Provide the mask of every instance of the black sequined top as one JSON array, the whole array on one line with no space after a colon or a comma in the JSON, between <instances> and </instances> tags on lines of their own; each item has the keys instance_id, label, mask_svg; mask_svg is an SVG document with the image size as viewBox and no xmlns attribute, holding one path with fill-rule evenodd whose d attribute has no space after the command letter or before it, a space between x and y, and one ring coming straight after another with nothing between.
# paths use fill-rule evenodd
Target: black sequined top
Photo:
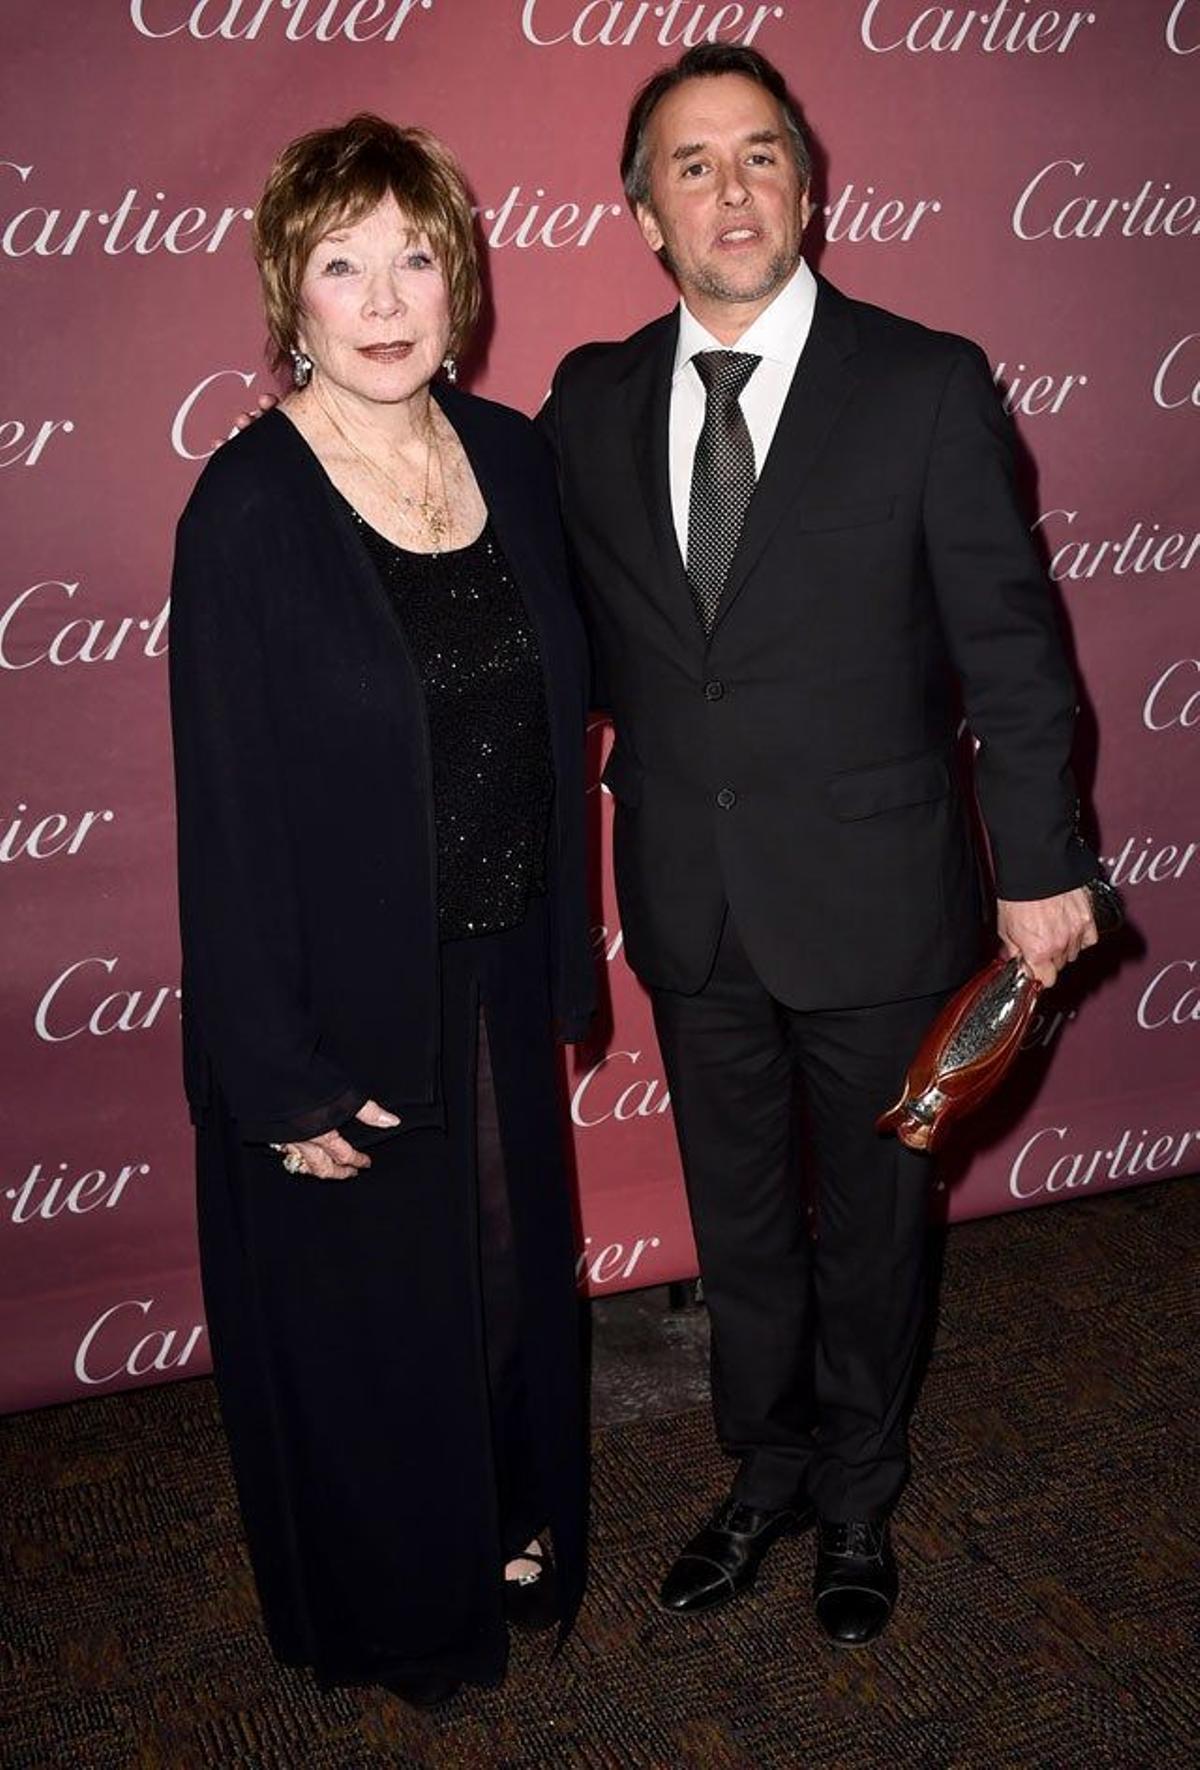
<instances>
[{"instance_id":1,"label":"black sequined top","mask_svg":"<svg viewBox=\"0 0 1200 1770\"><path fill-rule=\"evenodd\" d=\"M492 933L520 924L530 896L545 891L545 852L554 781L548 718L538 645L525 606L490 521L471 545L436 555L407 551L380 534L347 504L399 619L422 684L431 746L437 851L439 931L443 940Z\"/></svg>"}]
</instances>

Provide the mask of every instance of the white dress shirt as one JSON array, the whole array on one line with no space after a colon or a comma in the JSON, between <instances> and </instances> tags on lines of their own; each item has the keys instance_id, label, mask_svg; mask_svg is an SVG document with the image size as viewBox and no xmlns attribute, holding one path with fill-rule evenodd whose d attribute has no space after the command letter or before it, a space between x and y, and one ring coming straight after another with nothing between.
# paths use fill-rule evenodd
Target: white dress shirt
<instances>
[{"instance_id":1,"label":"white dress shirt","mask_svg":"<svg viewBox=\"0 0 1200 1770\"><path fill-rule=\"evenodd\" d=\"M761 474L786 397L811 328L817 292L816 278L803 260L790 279L734 346L724 346L698 322L681 300L679 309L680 323L671 390L669 417L669 458L672 513L681 558L686 562L690 497L695 451L705 415L706 393L692 359L699 351L731 349L761 357L739 399L752 443L757 474Z\"/></svg>"}]
</instances>

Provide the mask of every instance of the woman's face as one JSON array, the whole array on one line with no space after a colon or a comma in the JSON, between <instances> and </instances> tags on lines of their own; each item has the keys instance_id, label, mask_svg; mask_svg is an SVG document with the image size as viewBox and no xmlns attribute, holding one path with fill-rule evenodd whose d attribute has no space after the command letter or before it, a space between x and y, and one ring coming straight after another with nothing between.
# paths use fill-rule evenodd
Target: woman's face
<instances>
[{"instance_id":1,"label":"woman's face","mask_svg":"<svg viewBox=\"0 0 1200 1770\"><path fill-rule=\"evenodd\" d=\"M391 192L369 213L356 223L331 230L314 247L301 279L299 346L312 360L317 376L352 396L383 403L401 402L428 384L448 352L451 326L446 280L424 237L410 234L409 224Z\"/></svg>"}]
</instances>

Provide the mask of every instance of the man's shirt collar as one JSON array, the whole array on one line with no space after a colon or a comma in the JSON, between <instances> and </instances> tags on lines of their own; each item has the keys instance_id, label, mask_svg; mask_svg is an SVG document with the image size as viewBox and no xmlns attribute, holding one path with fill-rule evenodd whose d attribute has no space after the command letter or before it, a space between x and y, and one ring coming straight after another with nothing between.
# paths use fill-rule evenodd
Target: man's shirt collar
<instances>
[{"instance_id":1,"label":"man's shirt collar","mask_svg":"<svg viewBox=\"0 0 1200 1770\"><path fill-rule=\"evenodd\" d=\"M680 321L673 374L676 378L700 351L728 349L750 353L780 365L790 371L795 369L812 323L817 291L816 277L802 259L792 276L734 346L723 345L698 321L681 299L679 306Z\"/></svg>"}]
</instances>

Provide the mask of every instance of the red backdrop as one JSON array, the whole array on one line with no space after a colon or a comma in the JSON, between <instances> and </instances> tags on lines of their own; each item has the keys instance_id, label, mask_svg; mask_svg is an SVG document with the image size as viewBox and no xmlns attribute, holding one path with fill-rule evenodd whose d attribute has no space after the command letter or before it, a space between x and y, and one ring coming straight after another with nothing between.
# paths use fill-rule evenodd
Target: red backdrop
<instances>
[{"instance_id":1,"label":"red backdrop","mask_svg":"<svg viewBox=\"0 0 1200 1770\"><path fill-rule=\"evenodd\" d=\"M989 10L908 0L782 0L769 6L677 0L9 0L4 9L0 200L7 361L0 421L0 491L8 523L0 573L0 676L5 716L0 830L5 946L0 1032L4 1077L0 1406L17 1407L200 1371L208 1364L194 1249L190 1144L179 1090L177 954L164 662L172 525L212 440L269 380L248 237L252 206L274 153L291 136L364 107L432 127L457 150L479 204L493 309L472 378L477 389L533 411L561 354L582 339L628 333L673 299L624 208L614 163L633 85L701 36L755 43L782 66L803 101L821 153L822 204L810 253L848 291L982 341L1018 419L1035 521L1063 601L1083 684L1081 774L1136 933L1050 997L1004 1105L946 1174L952 1216L1051 1202L1199 1167L1200 933L1196 920L1200 637L1190 600L1200 572L1193 490L1200 401L1200 174L1190 153L1200 61L1200 0L1093 0L1089 9L995 0ZM581 1202L581 1275L594 1293L689 1273L694 1263L647 1004L627 971L605 864L596 945L611 986L613 1032L605 1051L568 1064Z\"/></svg>"}]
</instances>

